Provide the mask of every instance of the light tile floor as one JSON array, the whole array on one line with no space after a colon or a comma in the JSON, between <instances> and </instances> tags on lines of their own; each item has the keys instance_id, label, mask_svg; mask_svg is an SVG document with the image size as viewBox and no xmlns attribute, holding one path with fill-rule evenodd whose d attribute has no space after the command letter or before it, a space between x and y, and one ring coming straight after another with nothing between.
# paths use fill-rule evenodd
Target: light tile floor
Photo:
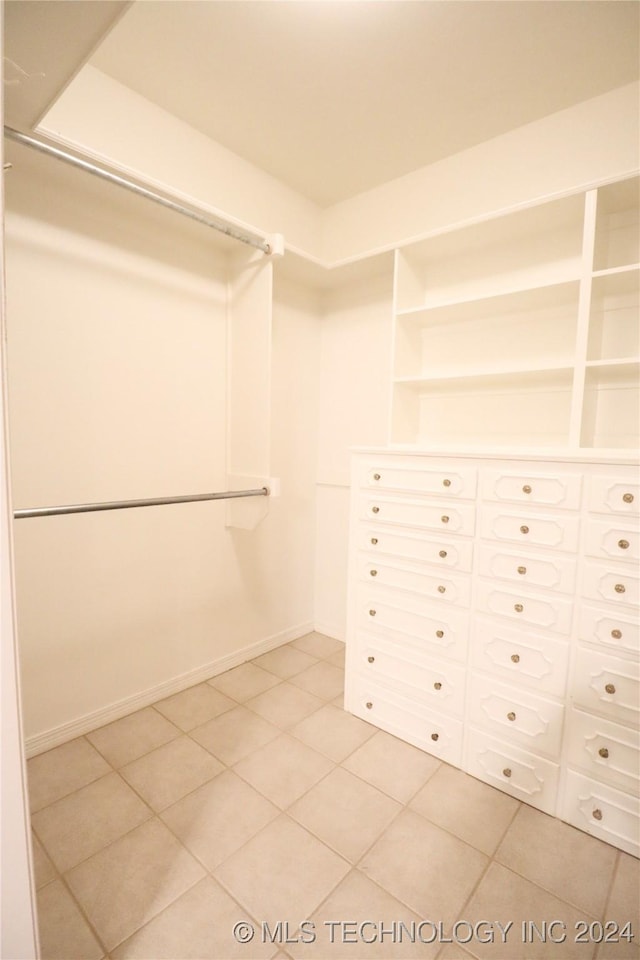
<instances>
[{"instance_id":1,"label":"light tile floor","mask_svg":"<svg viewBox=\"0 0 640 960\"><path fill-rule=\"evenodd\" d=\"M532 960L640 958L637 942L595 943L605 932L610 938L630 920L636 938L640 937L639 861L519 802L350 715L342 709L343 645L315 632L35 758L28 763L42 956L45 960L122 960L126 958L303 960L307 958L408 958ZM523 942L523 930L547 922L547 942ZM250 923L254 936L246 945L233 937L235 923ZM583 928L592 942L575 942Z\"/></svg>"}]
</instances>

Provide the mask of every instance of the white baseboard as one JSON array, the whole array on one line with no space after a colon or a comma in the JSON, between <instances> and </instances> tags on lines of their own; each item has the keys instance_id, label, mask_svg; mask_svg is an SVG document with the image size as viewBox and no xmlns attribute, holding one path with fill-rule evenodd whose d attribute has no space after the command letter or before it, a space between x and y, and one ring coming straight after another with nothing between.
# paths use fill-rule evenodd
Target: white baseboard
<instances>
[{"instance_id":1,"label":"white baseboard","mask_svg":"<svg viewBox=\"0 0 640 960\"><path fill-rule=\"evenodd\" d=\"M340 625L323 622L316 622L313 629L317 632L344 643L346 640L344 632L344 627Z\"/></svg>"},{"instance_id":2,"label":"white baseboard","mask_svg":"<svg viewBox=\"0 0 640 960\"><path fill-rule=\"evenodd\" d=\"M288 642L314 631L314 623L303 623L257 642L218 659L112 704L51 729L27 738L25 744L25 756L30 758L85 734L201 682L207 680Z\"/></svg>"}]
</instances>

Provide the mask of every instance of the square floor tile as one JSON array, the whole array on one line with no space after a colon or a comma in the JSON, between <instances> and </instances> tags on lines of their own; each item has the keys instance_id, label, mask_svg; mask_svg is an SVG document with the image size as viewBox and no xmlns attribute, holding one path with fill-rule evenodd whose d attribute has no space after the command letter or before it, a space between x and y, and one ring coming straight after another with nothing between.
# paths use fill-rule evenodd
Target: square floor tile
<instances>
[{"instance_id":1,"label":"square floor tile","mask_svg":"<svg viewBox=\"0 0 640 960\"><path fill-rule=\"evenodd\" d=\"M67 878L74 894L85 911L106 947L109 951L155 916L204 876L204 870L160 821L153 819L134 830L71 871Z\"/></svg>"},{"instance_id":2,"label":"square floor tile","mask_svg":"<svg viewBox=\"0 0 640 960\"><path fill-rule=\"evenodd\" d=\"M347 859L353 862L357 861L380 835L402 808L400 804L349 772L337 767L290 807L288 814Z\"/></svg>"},{"instance_id":3,"label":"square floor tile","mask_svg":"<svg viewBox=\"0 0 640 960\"><path fill-rule=\"evenodd\" d=\"M311 914L349 871L349 864L287 816L281 815L261 831L216 870L215 875L229 892L255 919L273 924L280 921L289 923L289 928L293 930Z\"/></svg>"},{"instance_id":4,"label":"square floor tile","mask_svg":"<svg viewBox=\"0 0 640 960\"><path fill-rule=\"evenodd\" d=\"M640 860L620 851L612 886L603 919L617 925L614 933L618 942L601 943L597 954L598 960L638 960L640 956ZM635 938L631 941L619 936L625 926L630 923ZM607 932L612 933L615 929L610 926Z\"/></svg>"},{"instance_id":5,"label":"square floor tile","mask_svg":"<svg viewBox=\"0 0 640 960\"><path fill-rule=\"evenodd\" d=\"M290 679L291 683L326 701L332 700L344 693L344 670L324 661L315 664Z\"/></svg>"},{"instance_id":6,"label":"square floor tile","mask_svg":"<svg viewBox=\"0 0 640 960\"><path fill-rule=\"evenodd\" d=\"M440 766L439 760L383 731L379 731L343 762L344 767L367 781L400 802L407 802Z\"/></svg>"},{"instance_id":7,"label":"square floor tile","mask_svg":"<svg viewBox=\"0 0 640 960\"><path fill-rule=\"evenodd\" d=\"M267 670L284 680L288 679L318 661L316 658L290 645L283 645L254 659L254 664Z\"/></svg>"},{"instance_id":8,"label":"square floor tile","mask_svg":"<svg viewBox=\"0 0 640 960\"><path fill-rule=\"evenodd\" d=\"M151 811L117 773L112 773L32 815L32 825L40 841L57 868L63 873L140 824L151 816Z\"/></svg>"},{"instance_id":9,"label":"square floor tile","mask_svg":"<svg viewBox=\"0 0 640 960\"><path fill-rule=\"evenodd\" d=\"M488 785L446 764L442 765L410 802L409 807L488 855L493 854L520 805L518 801Z\"/></svg>"},{"instance_id":10,"label":"square floor tile","mask_svg":"<svg viewBox=\"0 0 640 960\"><path fill-rule=\"evenodd\" d=\"M618 853L613 847L527 805L522 805L495 855L496 860L564 900L574 904L594 917L600 917L603 913Z\"/></svg>"},{"instance_id":11,"label":"square floor tile","mask_svg":"<svg viewBox=\"0 0 640 960\"><path fill-rule=\"evenodd\" d=\"M163 812L162 819L191 852L210 870L218 866L268 823L279 815L279 809L258 793L248 784L233 772L228 770Z\"/></svg>"},{"instance_id":12,"label":"square floor tile","mask_svg":"<svg viewBox=\"0 0 640 960\"><path fill-rule=\"evenodd\" d=\"M331 704L328 704L290 728L289 733L336 762L343 760L377 732L377 728Z\"/></svg>"},{"instance_id":13,"label":"square floor tile","mask_svg":"<svg viewBox=\"0 0 640 960\"><path fill-rule=\"evenodd\" d=\"M237 702L242 703L275 685L280 682L280 678L251 662L247 662L206 681L220 691Z\"/></svg>"},{"instance_id":14,"label":"square floor tile","mask_svg":"<svg viewBox=\"0 0 640 960\"><path fill-rule=\"evenodd\" d=\"M282 809L286 808L314 785L334 767L331 761L287 734L283 734L235 765L234 771L270 800Z\"/></svg>"},{"instance_id":15,"label":"square floor tile","mask_svg":"<svg viewBox=\"0 0 640 960\"><path fill-rule=\"evenodd\" d=\"M331 655L327 658L327 662L332 664L343 669L345 668L345 662L346 658L345 653L344 644L342 644L342 648L335 653Z\"/></svg>"},{"instance_id":16,"label":"square floor tile","mask_svg":"<svg viewBox=\"0 0 640 960\"><path fill-rule=\"evenodd\" d=\"M40 809L109 773L112 769L105 760L85 738L79 738L27 760L29 804L32 812Z\"/></svg>"},{"instance_id":17,"label":"square floor tile","mask_svg":"<svg viewBox=\"0 0 640 960\"><path fill-rule=\"evenodd\" d=\"M40 888L58 876L54 866L36 837L32 832L32 845L34 876L36 888Z\"/></svg>"},{"instance_id":18,"label":"square floor tile","mask_svg":"<svg viewBox=\"0 0 640 960\"><path fill-rule=\"evenodd\" d=\"M281 730L241 705L192 731L189 735L225 764L232 765L281 734Z\"/></svg>"},{"instance_id":19,"label":"square floor tile","mask_svg":"<svg viewBox=\"0 0 640 960\"><path fill-rule=\"evenodd\" d=\"M39 955L48 960L100 960L105 953L83 916L78 906L61 880L49 884L37 894L38 925L41 951Z\"/></svg>"},{"instance_id":20,"label":"square floor tile","mask_svg":"<svg viewBox=\"0 0 640 960\"><path fill-rule=\"evenodd\" d=\"M324 702L318 698L286 681L272 688L247 701L245 706L282 729L286 729L292 726L321 707Z\"/></svg>"},{"instance_id":21,"label":"square floor tile","mask_svg":"<svg viewBox=\"0 0 640 960\"><path fill-rule=\"evenodd\" d=\"M236 705L234 701L207 683L201 683L154 704L154 708L183 731L188 731L218 716Z\"/></svg>"},{"instance_id":22,"label":"square floor tile","mask_svg":"<svg viewBox=\"0 0 640 960\"><path fill-rule=\"evenodd\" d=\"M188 737L183 736L160 747L121 769L120 774L154 810L159 811L180 799L225 769L224 765L201 746Z\"/></svg>"},{"instance_id":23,"label":"square floor tile","mask_svg":"<svg viewBox=\"0 0 640 960\"><path fill-rule=\"evenodd\" d=\"M147 707L137 712L99 728L87 735L87 738L106 759L116 768L124 765L144 755L159 746L179 736L181 731L153 708Z\"/></svg>"},{"instance_id":24,"label":"square floor tile","mask_svg":"<svg viewBox=\"0 0 640 960\"><path fill-rule=\"evenodd\" d=\"M489 861L485 855L409 810L405 810L393 822L362 860L359 867L369 877L424 918L446 921L451 920L466 901Z\"/></svg>"},{"instance_id":25,"label":"square floor tile","mask_svg":"<svg viewBox=\"0 0 640 960\"><path fill-rule=\"evenodd\" d=\"M273 945L267 942L262 943L259 935L255 936L249 946L240 943L233 937L233 929L236 923L246 918L245 914L235 901L212 878L206 877L188 890L123 944L112 952L113 960L177 960L234 960L239 957L248 960L270 958L273 953Z\"/></svg>"},{"instance_id":26,"label":"square floor tile","mask_svg":"<svg viewBox=\"0 0 640 960\"><path fill-rule=\"evenodd\" d=\"M300 650L319 659L324 659L341 651L344 651L345 645L343 642L314 631L299 638L291 642L290 646Z\"/></svg>"}]
</instances>

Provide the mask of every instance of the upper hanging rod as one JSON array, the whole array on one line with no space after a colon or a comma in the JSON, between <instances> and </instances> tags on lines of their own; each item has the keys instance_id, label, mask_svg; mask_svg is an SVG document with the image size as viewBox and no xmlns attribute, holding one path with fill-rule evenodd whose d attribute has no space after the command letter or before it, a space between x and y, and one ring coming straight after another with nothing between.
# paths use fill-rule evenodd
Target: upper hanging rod
<instances>
[{"instance_id":1,"label":"upper hanging rod","mask_svg":"<svg viewBox=\"0 0 640 960\"><path fill-rule=\"evenodd\" d=\"M14 515L15 519L84 513L182 503L251 497L258 496L269 496L270 490L266 487L255 489L209 493L161 498L156 498L68 505L15 510Z\"/></svg>"},{"instance_id":2,"label":"upper hanging rod","mask_svg":"<svg viewBox=\"0 0 640 960\"><path fill-rule=\"evenodd\" d=\"M5 125L4 134L10 139L62 160L93 175L116 184L130 191L225 234L233 238L258 249L268 254L272 252L272 245L268 240L255 234L244 232L221 219L181 204L121 176L58 148L44 141L22 133Z\"/></svg>"}]
</instances>

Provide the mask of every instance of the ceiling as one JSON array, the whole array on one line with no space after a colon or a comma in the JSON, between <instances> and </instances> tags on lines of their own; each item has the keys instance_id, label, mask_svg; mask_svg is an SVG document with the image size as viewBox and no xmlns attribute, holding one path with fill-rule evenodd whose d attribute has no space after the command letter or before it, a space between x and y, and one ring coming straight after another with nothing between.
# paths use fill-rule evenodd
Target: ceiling
<instances>
[{"instance_id":1,"label":"ceiling","mask_svg":"<svg viewBox=\"0 0 640 960\"><path fill-rule=\"evenodd\" d=\"M324 0L138 0L130 5L104 0L11 0L15 22L25 19L30 7L32 55L27 70L37 71L47 55L34 49L47 45L33 21L39 7L50 18L65 7L83 8L83 28L102 11L102 43L67 29L57 48L57 60L65 51L78 67L87 61L318 204L325 207L537 119L639 78L639 4L633 0ZM28 49L29 41L8 15L7 51L13 49L19 34Z\"/></svg>"}]
</instances>

